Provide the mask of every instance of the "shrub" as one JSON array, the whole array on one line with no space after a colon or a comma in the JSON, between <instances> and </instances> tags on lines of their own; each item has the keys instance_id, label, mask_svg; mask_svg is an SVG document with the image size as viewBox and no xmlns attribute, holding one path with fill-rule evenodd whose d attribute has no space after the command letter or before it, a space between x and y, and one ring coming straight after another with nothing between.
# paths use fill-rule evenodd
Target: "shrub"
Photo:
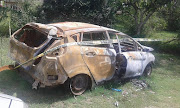
<instances>
[{"instance_id":1,"label":"shrub","mask_svg":"<svg viewBox=\"0 0 180 108\"><path fill-rule=\"evenodd\" d=\"M27 23L32 22L36 22L37 20L37 9L38 5L34 5L33 3L35 2L31 1L31 3L29 2L24 2L22 5L22 7L20 11L13 10L6 8L4 8L0 7L0 26L1 30L0 32L0 36L8 36L9 34L9 22L12 30L12 32L13 32L20 28Z\"/></svg>"},{"instance_id":2,"label":"shrub","mask_svg":"<svg viewBox=\"0 0 180 108\"><path fill-rule=\"evenodd\" d=\"M156 31L162 31L166 29L167 27L167 21L157 15L159 13L155 13L149 20L146 24L144 28L144 30L143 34L151 34Z\"/></svg>"}]
</instances>

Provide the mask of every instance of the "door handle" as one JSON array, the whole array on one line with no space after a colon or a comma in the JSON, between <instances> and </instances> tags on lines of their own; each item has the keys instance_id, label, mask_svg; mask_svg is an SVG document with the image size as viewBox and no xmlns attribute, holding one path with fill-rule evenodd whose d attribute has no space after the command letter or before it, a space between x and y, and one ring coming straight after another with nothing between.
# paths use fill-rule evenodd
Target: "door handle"
<instances>
[{"instance_id":1,"label":"door handle","mask_svg":"<svg viewBox=\"0 0 180 108\"><path fill-rule=\"evenodd\" d=\"M87 51L86 56L91 57L93 57L97 54L94 52L88 52Z\"/></svg>"}]
</instances>

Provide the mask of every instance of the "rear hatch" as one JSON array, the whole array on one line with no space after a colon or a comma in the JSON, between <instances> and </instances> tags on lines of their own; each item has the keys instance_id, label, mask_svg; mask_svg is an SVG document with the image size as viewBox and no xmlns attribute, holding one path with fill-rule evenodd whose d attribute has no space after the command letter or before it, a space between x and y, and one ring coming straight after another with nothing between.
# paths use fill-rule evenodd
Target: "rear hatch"
<instances>
[{"instance_id":1,"label":"rear hatch","mask_svg":"<svg viewBox=\"0 0 180 108\"><path fill-rule=\"evenodd\" d=\"M48 38L47 39L48 35L47 32L44 32L39 29L36 28L28 25L29 26L26 26L14 33L10 39L10 56L12 59L20 64L23 63L28 60L34 57L35 53L44 46L47 42ZM32 62L27 63L29 64L24 65L25 67L33 64L33 60Z\"/></svg>"}]
</instances>

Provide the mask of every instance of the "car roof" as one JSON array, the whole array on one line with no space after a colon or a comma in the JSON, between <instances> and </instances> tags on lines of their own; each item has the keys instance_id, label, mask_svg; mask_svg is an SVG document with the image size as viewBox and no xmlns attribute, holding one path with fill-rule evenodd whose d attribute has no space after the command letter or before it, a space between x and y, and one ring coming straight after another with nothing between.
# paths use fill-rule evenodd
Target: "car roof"
<instances>
[{"instance_id":1,"label":"car roof","mask_svg":"<svg viewBox=\"0 0 180 108\"><path fill-rule=\"evenodd\" d=\"M87 23L77 22L59 22L57 23L46 24L36 23L29 23L24 26L24 27L29 26L31 26L41 30L41 31L47 33L48 35L49 30L53 27L55 27L59 29L57 30L61 33L66 34L62 36L66 37L67 35L71 35L79 32L83 32L98 31L110 31L120 33L123 35L127 35L123 33L116 30L101 26Z\"/></svg>"},{"instance_id":2,"label":"car roof","mask_svg":"<svg viewBox=\"0 0 180 108\"><path fill-rule=\"evenodd\" d=\"M100 26L87 23L77 22L61 22L57 23L47 24L50 25L55 26L62 29L64 31L74 30L79 29L92 28L100 28Z\"/></svg>"}]
</instances>

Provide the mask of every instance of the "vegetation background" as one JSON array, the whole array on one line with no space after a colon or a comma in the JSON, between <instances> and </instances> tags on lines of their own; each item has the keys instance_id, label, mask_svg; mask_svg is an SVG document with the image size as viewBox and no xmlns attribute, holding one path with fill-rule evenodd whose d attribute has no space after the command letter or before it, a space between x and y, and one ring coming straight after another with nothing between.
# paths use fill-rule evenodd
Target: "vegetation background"
<instances>
[{"instance_id":1,"label":"vegetation background","mask_svg":"<svg viewBox=\"0 0 180 108\"><path fill-rule=\"evenodd\" d=\"M24 25L29 22L50 23L60 22L67 21L74 21L90 23L108 27L116 29L125 33L133 37L147 37L149 38L155 34L152 33L159 33L161 35L155 38L165 38L168 33L172 33L178 34L171 37L171 38L180 38L180 0L44 0L43 4L37 4L36 0L31 1L27 1L23 3L21 9L17 11L18 10L7 9L9 8L0 7L0 36L5 37L9 36L9 21L12 29L12 33ZM177 46L179 39L174 39L172 42L171 39L169 43L175 42L175 46L171 45L168 47L171 48L172 52L179 53L180 55L180 48ZM169 49L165 47L164 52L165 50L169 51ZM154 45L162 46L159 43ZM161 30L163 33L161 34ZM161 49L164 47L160 47Z\"/></svg>"},{"instance_id":2,"label":"vegetation background","mask_svg":"<svg viewBox=\"0 0 180 108\"><path fill-rule=\"evenodd\" d=\"M153 47L155 49L156 63L151 77L146 79L142 78L141 79L146 81L150 86L146 89L142 90L133 86L130 81L124 84L114 83L109 83L99 86L94 91L89 91L82 95L77 97L74 97L68 94L64 94L64 91L58 87L55 89L40 89L36 91L31 90L31 85L24 80L17 74L9 71L0 73L0 92L20 98L33 108L50 107L101 107L117 107L117 102L119 107L145 107L149 108L164 107L172 107L177 108L180 106L179 99L180 95L179 91L180 83L180 21L180 0L44 0L44 4L37 4L36 0L32 0L23 3L21 10L14 10L0 6L0 61L1 59L0 66L7 65L13 62L8 58L9 26L10 22L12 33L27 23L32 22L37 22L46 24L51 23L67 21L76 21L90 23L113 28L123 32L133 37L160 39L170 39L169 41L163 42L147 42L143 44ZM112 91L111 88L123 89L121 93Z\"/></svg>"}]
</instances>

